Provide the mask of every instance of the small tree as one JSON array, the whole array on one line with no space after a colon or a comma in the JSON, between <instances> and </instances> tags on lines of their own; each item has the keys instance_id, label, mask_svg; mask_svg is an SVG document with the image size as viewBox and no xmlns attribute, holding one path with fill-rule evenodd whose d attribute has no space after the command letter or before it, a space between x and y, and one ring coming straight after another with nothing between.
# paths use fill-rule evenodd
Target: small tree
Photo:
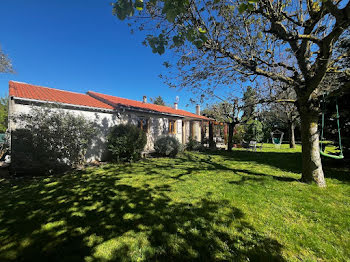
<instances>
[{"instance_id":1,"label":"small tree","mask_svg":"<svg viewBox=\"0 0 350 262\"><path fill-rule=\"evenodd\" d=\"M147 142L146 133L142 130L136 126L131 124L119 124L121 125L114 126L111 130L108 136L108 148L112 155L112 160L119 162L125 162L136 161L141 158L141 154Z\"/></svg>"},{"instance_id":2,"label":"small tree","mask_svg":"<svg viewBox=\"0 0 350 262\"><path fill-rule=\"evenodd\" d=\"M42 172L53 172L57 171L63 167L75 167L85 161L85 154L90 142L97 132L93 122L86 120L83 116L73 114L58 108L48 107L44 107L40 108L36 107L31 109L30 113L17 116L14 120L19 127L12 132L12 146L11 150L13 167L17 170L36 170Z\"/></svg>"},{"instance_id":3,"label":"small tree","mask_svg":"<svg viewBox=\"0 0 350 262\"><path fill-rule=\"evenodd\" d=\"M153 100L153 104L158 105L164 106L166 105L162 97L160 96L157 97L153 99L151 99L151 101Z\"/></svg>"}]
</instances>

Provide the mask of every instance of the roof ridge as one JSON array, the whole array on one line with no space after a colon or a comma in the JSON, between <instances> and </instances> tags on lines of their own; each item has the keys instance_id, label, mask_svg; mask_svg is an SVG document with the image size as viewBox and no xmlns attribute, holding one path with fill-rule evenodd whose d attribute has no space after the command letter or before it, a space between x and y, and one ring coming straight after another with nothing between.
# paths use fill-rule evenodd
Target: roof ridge
<instances>
[{"instance_id":1,"label":"roof ridge","mask_svg":"<svg viewBox=\"0 0 350 262\"><path fill-rule=\"evenodd\" d=\"M31 86L42 88L45 88L54 90L63 92L67 92L81 95L88 95L85 93L81 93L72 91L64 90L56 88L49 87L45 86L36 85L24 82L17 81L11 80L9 82L24 84Z\"/></svg>"}]
</instances>

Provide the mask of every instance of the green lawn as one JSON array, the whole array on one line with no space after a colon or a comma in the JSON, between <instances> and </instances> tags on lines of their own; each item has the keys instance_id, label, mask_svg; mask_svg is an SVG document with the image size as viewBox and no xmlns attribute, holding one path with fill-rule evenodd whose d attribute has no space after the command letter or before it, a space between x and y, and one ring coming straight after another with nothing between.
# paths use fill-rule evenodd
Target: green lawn
<instances>
[{"instance_id":1,"label":"green lawn","mask_svg":"<svg viewBox=\"0 0 350 262\"><path fill-rule=\"evenodd\" d=\"M57 177L25 179L0 180L0 261L146 261L338 261L350 261L350 171L341 166L343 162L335 162L336 169L330 167L334 162L325 162L328 187L323 189L297 182L300 175L300 149L290 150L284 146L278 150L271 147L256 153L238 149L231 153L187 153L175 159L159 158L149 159L130 165L107 165Z\"/></svg>"}]
</instances>

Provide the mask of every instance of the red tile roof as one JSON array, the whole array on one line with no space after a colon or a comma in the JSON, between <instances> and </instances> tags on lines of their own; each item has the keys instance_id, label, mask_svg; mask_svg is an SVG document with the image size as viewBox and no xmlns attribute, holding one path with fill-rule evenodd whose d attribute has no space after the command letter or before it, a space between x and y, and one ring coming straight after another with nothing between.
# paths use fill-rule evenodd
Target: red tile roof
<instances>
[{"instance_id":1,"label":"red tile roof","mask_svg":"<svg viewBox=\"0 0 350 262\"><path fill-rule=\"evenodd\" d=\"M88 94L115 107L116 106L123 106L136 108L148 110L156 112L168 114L177 115L194 118L205 120L209 120L208 118L203 116L194 114L184 110L176 109L170 107L157 105L149 103L144 103L140 101L132 100L104 94L98 93L91 91L90 91L86 94Z\"/></svg>"},{"instance_id":2,"label":"red tile roof","mask_svg":"<svg viewBox=\"0 0 350 262\"><path fill-rule=\"evenodd\" d=\"M113 109L113 107L94 98L88 95L67 91L60 90L51 88L38 86L25 83L17 82L13 81L9 81L9 95L14 97L46 101L75 105L106 109Z\"/></svg>"},{"instance_id":3,"label":"red tile roof","mask_svg":"<svg viewBox=\"0 0 350 262\"><path fill-rule=\"evenodd\" d=\"M117 106L123 106L147 110L160 113L175 115L205 120L210 120L203 116L197 115L184 110L176 109L170 107L157 105L113 96L102 94L90 91L86 94L77 93L73 92L38 86L20 82L13 81L9 81L9 95L15 97L36 100L47 101L67 104L106 109L113 109Z\"/></svg>"}]
</instances>

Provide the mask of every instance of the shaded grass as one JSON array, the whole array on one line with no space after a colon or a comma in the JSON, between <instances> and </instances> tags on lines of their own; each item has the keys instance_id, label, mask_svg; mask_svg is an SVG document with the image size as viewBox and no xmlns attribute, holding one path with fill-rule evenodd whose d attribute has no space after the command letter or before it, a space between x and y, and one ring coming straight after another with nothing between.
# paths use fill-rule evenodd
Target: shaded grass
<instances>
[{"instance_id":1,"label":"shaded grass","mask_svg":"<svg viewBox=\"0 0 350 262\"><path fill-rule=\"evenodd\" d=\"M292 150L285 148L277 149L265 146L263 152L248 152L244 150L237 150L231 153L224 152L210 153L187 153L175 159L159 158L146 160L130 165L108 165L98 168L92 168L58 177L0 180L0 261L202 261L248 261L348 261L350 257L350 197L349 170L336 164L336 168L327 162L326 172L328 187L324 189L300 183L300 148Z\"/></svg>"}]
</instances>

